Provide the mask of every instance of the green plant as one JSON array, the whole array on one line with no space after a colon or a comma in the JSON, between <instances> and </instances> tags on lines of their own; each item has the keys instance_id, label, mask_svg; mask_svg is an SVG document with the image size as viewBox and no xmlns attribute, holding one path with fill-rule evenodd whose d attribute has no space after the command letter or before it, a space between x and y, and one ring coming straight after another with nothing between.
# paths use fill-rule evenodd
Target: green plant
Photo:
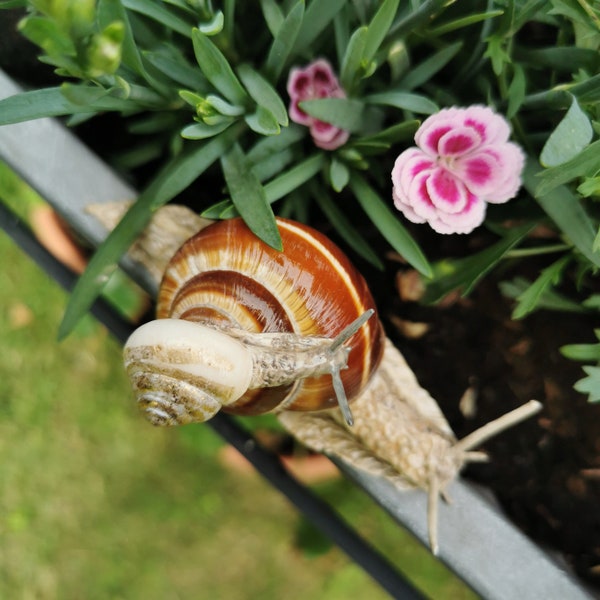
<instances>
[{"instance_id":1,"label":"green plant","mask_svg":"<svg viewBox=\"0 0 600 600\"><path fill-rule=\"evenodd\" d=\"M258 3L199 0L106 0L79 2L64 0L3 0L1 8L27 7L19 30L42 49L41 60L53 65L66 82L54 88L32 90L0 102L0 125L47 116L66 116L73 126L104 112L117 112L141 143L130 148L130 165L158 160L163 166L147 184L130 211L97 252L72 295L60 331L67 334L101 290L101 275L112 269L155 210L201 179L215 193L226 189L220 202L202 200L193 208L214 219L241 215L256 234L276 248L281 244L274 222L274 212L307 221L322 212L355 253L381 268L380 254L361 223L367 217L382 238L427 279L427 300L435 301L456 288L466 294L499 263L524 263L533 257L556 256L533 282L519 276L502 284L502 292L517 299L513 318L522 318L538 309L593 311L595 275L600 263L597 199L600 194L599 112L600 92L600 9L587 0L501 0L450 2L446 0L374 1L262 0ZM514 139L528 155L519 198L488 210L484 226L489 233L484 249L462 257L424 256L424 226L407 225L392 209L390 174L395 157L409 145L421 119L449 105L464 106L488 104L511 121ZM333 151L315 147L307 127L289 123L285 80L291 68L325 57L337 72L346 96L305 101L300 106L309 116L351 133L347 142ZM566 296L562 282L569 282L575 291ZM587 374L600 386L596 369Z\"/></svg>"}]
</instances>

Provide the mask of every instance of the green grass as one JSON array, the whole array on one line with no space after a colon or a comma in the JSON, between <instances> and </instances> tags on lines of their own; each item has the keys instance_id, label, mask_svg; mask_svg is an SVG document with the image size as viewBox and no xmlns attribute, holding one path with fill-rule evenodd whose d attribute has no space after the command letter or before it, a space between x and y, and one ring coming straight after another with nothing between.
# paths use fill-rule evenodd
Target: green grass
<instances>
[{"instance_id":1,"label":"green grass","mask_svg":"<svg viewBox=\"0 0 600 600\"><path fill-rule=\"evenodd\" d=\"M89 317L72 337L58 344L55 338L67 296L0 232L0 489L0 598L81 599L280 599L387 598L386 593L336 547L317 555L306 549L318 546L319 540L289 503L256 474L244 476L222 467L215 456L221 443L206 425L161 431L148 425L135 408L122 367L120 346ZM332 501L361 532L392 559L431 597L472 598L472 594L354 486L341 480L320 486L317 492Z\"/></svg>"}]
</instances>

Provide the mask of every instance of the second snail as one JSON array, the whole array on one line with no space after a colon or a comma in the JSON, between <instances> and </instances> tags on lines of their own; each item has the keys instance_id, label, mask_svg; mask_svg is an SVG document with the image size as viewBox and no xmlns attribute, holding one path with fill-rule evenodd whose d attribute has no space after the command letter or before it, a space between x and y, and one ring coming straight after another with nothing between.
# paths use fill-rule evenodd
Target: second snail
<instances>
[{"instance_id":1,"label":"second snail","mask_svg":"<svg viewBox=\"0 0 600 600\"><path fill-rule=\"evenodd\" d=\"M133 333L124 349L124 362L140 407L154 425L172 425L205 421L220 410L240 414L274 412L287 431L313 450L337 456L357 468L388 478L401 488L421 488L429 494L428 523L431 549L437 552L437 501L467 462L485 460L487 455L473 449L490 437L537 412L542 406L536 401L529 402L458 441L436 403L420 385L398 350L385 336L368 285L341 250L320 232L293 221L277 219L285 251L275 251L254 236L240 218L207 225L198 221L199 232L188 240L173 240L173 244L183 243L165 267L158 298L157 320L144 324ZM161 228L160 220L169 220L169 231L174 230L171 216L164 212L153 226ZM165 259L155 255L155 263ZM152 257L152 250L143 253Z\"/></svg>"}]
</instances>

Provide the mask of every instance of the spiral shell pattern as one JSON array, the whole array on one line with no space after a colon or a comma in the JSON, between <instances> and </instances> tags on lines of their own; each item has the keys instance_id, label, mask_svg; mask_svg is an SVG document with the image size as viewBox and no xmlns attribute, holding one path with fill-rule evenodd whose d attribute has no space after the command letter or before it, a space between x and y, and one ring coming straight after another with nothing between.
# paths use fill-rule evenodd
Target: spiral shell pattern
<instances>
[{"instance_id":1,"label":"spiral shell pattern","mask_svg":"<svg viewBox=\"0 0 600 600\"><path fill-rule=\"evenodd\" d=\"M324 235L308 226L278 217L277 221L283 244L283 253L272 249L253 234L241 219L222 221L209 226L187 241L173 257L164 275L158 299L157 317L182 319L254 332L288 332L333 338L368 309L375 308L374 301L363 278L340 249ZM223 410L237 414L259 414L276 409L299 410L317 410L337 406L330 376L306 377L292 385L250 391ZM341 374L346 393L350 402L365 387L381 359L383 351L383 330L377 318L373 316L352 338L348 366Z\"/></svg>"}]
</instances>

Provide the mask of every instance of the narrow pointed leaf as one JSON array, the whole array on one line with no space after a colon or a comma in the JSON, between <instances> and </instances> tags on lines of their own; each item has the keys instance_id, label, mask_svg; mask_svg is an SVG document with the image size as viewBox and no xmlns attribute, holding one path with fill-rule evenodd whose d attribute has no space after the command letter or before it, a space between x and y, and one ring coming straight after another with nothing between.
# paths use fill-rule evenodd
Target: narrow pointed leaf
<instances>
[{"instance_id":1,"label":"narrow pointed leaf","mask_svg":"<svg viewBox=\"0 0 600 600\"><path fill-rule=\"evenodd\" d=\"M283 101L277 92L266 79L255 70L248 65L241 65L238 68L238 74L249 94L256 103L269 111L276 119L279 124L283 126L287 126L289 122L287 109Z\"/></svg>"},{"instance_id":2,"label":"narrow pointed leaf","mask_svg":"<svg viewBox=\"0 0 600 600\"><path fill-rule=\"evenodd\" d=\"M63 338L71 332L99 295L118 262L149 221L154 211L166 203L187 187L225 152L241 131L241 127L233 127L208 143L196 145L191 152L178 156L166 165L146 189L92 257L86 270L79 279L71 295L62 321L59 328L59 337Z\"/></svg>"},{"instance_id":3,"label":"narrow pointed leaf","mask_svg":"<svg viewBox=\"0 0 600 600\"><path fill-rule=\"evenodd\" d=\"M359 132L364 126L363 116L364 106L363 102L357 99L341 98L321 98L323 99L307 100L300 102L300 108L308 114L313 117L351 132Z\"/></svg>"},{"instance_id":4,"label":"narrow pointed leaf","mask_svg":"<svg viewBox=\"0 0 600 600\"><path fill-rule=\"evenodd\" d=\"M298 34L294 48L294 53L299 53L309 48L313 41L321 34L336 15L347 2L347 0L313 0L308 6L302 25Z\"/></svg>"},{"instance_id":5,"label":"narrow pointed leaf","mask_svg":"<svg viewBox=\"0 0 600 600\"><path fill-rule=\"evenodd\" d=\"M369 25L365 45L363 56L363 61L368 63L372 61L384 40L391 26L397 11L399 4L399 0L385 0L377 11Z\"/></svg>"},{"instance_id":6,"label":"narrow pointed leaf","mask_svg":"<svg viewBox=\"0 0 600 600\"><path fill-rule=\"evenodd\" d=\"M258 134L268 136L280 134L280 127L278 122L274 115L267 109L261 106L257 106L255 113L247 114L244 118L248 126Z\"/></svg>"},{"instance_id":7,"label":"narrow pointed leaf","mask_svg":"<svg viewBox=\"0 0 600 600\"><path fill-rule=\"evenodd\" d=\"M542 270L538 278L517 298L518 302L513 311L512 316L513 319L521 319L536 309L540 299L544 293L552 289L552 287L558 283L563 270L566 265L570 260L570 256L565 256L546 268Z\"/></svg>"},{"instance_id":8,"label":"narrow pointed leaf","mask_svg":"<svg viewBox=\"0 0 600 600\"><path fill-rule=\"evenodd\" d=\"M267 202L271 204L289 194L314 177L321 169L325 163L325 159L323 153L319 153L308 158L266 184L264 186ZM201 214L207 218L231 218L239 214L228 200L216 204Z\"/></svg>"},{"instance_id":9,"label":"narrow pointed leaf","mask_svg":"<svg viewBox=\"0 0 600 600\"><path fill-rule=\"evenodd\" d=\"M357 29L352 35L349 41L342 61L340 77L340 82L343 89L348 93L352 92L355 84L362 76L362 58L364 53L368 35L368 28L364 26Z\"/></svg>"},{"instance_id":10,"label":"narrow pointed leaf","mask_svg":"<svg viewBox=\"0 0 600 600\"><path fill-rule=\"evenodd\" d=\"M186 139L194 140L205 139L217 135L229 127L232 123L231 121L229 122L225 122L211 126L200 122L186 126L181 132L181 136Z\"/></svg>"},{"instance_id":11,"label":"narrow pointed leaf","mask_svg":"<svg viewBox=\"0 0 600 600\"><path fill-rule=\"evenodd\" d=\"M207 79L213 84L216 89L232 103L238 105L242 105L246 104L248 97L244 89L237 78L226 58L210 39L197 29L194 29L192 34L193 46L197 62Z\"/></svg>"},{"instance_id":12,"label":"narrow pointed leaf","mask_svg":"<svg viewBox=\"0 0 600 600\"><path fill-rule=\"evenodd\" d=\"M276 82L279 78L285 66L287 60L290 55L293 48L304 17L305 4L304 0L298 0L287 15L277 33L273 41L267 57L265 68L272 82Z\"/></svg>"},{"instance_id":13,"label":"narrow pointed leaf","mask_svg":"<svg viewBox=\"0 0 600 600\"><path fill-rule=\"evenodd\" d=\"M542 196L548 193L558 186L571 181L575 178L595 173L600 169L600 140L597 140L588 146L574 158L560 165L546 169L545 171L538 171L538 184L535 192L537 196Z\"/></svg>"},{"instance_id":14,"label":"narrow pointed leaf","mask_svg":"<svg viewBox=\"0 0 600 600\"><path fill-rule=\"evenodd\" d=\"M341 237L355 252L377 268L383 270L384 266L381 260L377 254L365 240L363 235L355 229L344 213L324 190L319 185L313 185L311 190L317 201L320 208L325 214Z\"/></svg>"},{"instance_id":15,"label":"narrow pointed leaf","mask_svg":"<svg viewBox=\"0 0 600 600\"><path fill-rule=\"evenodd\" d=\"M445 47L422 62L412 68L401 81L402 88L406 90L411 90L420 86L430 80L433 76L447 65L459 51L464 43L456 41L455 43Z\"/></svg>"},{"instance_id":16,"label":"narrow pointed leaf","mask_svg":"<svg viewBox=\"0 0 600 600\"><path fill-rule=\"evenodd\" d=\"M126 8L144 15L157 22L161 25L167 28L177 32L188 38L192 37L192 31L193 27L187 21L180 17L163 5L163 3L155 2L148 2L144 0L122 0L122 4Z\"/></svg>"},{"instance_id":17,"label":"narrow pointed leaf","mask_svg":"<svg viewBox=\"0 0 600 600\"><path fill-rule=\"evenodd\" d=\"M428 286L422 302L429 303L436 302L455 289L460 289L463 296L467 296L475 287L480 280L496 266L501 259L534 229L535 224L525 224L507 231L503 238L493 245L478 253L465 258L449 261L441 261L435 270L439 273Z\"/></svg>"},{"instance_id":18,"label":"narrow pointed leaf","mask_svg":"<svg viewBox=\"0 0 600 600\"><path fill-rule=\"evenodd\" d=\"M383 236L397 252L401 254L414 268L427 277L432 277L432 268L417 243L375 191L371 188L362 176L354 173L350 180L350 187L362 208L379 230Z\"/></svg>"},{"instance_id":19,"label":"narrow pointed leaf","mask_svg":"<svg viewBox=\"0 0 600 600\"><path fill-rule=\"evenodd\" d=\"M529 160L524 171L523 184L526 189L537 201L543 209L553 220L555 224L568 238L573 245L596 266L600 267L600 253L594 251L594 245L596 234L596 228L578 198L566 187L558 184L550 186L549 191L545 191L548 186L538 185L538 175L541 170L533 160ZM600 148L600 142L595 142L584 151L585 154L593 145L597 144L596 153ZM567 165L562 165L548 170L543 175L555 169L560 169Z\"/></svg>"},{"instance_id":20,"label":"narrow pointed leaf","mask_svg":"<svg viewBox=\"0 0 600 600\"><path fill-rule=\"evenodd\" d=\"M272 36L275 37L280 29L285 17L279 5L273 0L260 0L261 8L266 23Z\"/></svg>"},{"instance_id":21,"label":"narrow pointed leaf","mask_svg":"<svg viewBox=\"0 0 600 600\"><path fill-rule=\"evenodd\" d=\"M273 212L267 200L264 188L252 170L252 166L237 143L221 158L223 172L232 201L238 211L250 229L261 239L270 246L278 250L282 250L282 243Z\"/></svg>"},{"instance_id":22,"label":"narrow pointed leaf","mask_svg":"<svg viewBox=\"0 0 600 600\"><path fill-rule=\"evenodd\" d=\"M407 92L397 91L399 92L389 91L370 95L365 98L366 103L391 106L420 114L425 114L429 115L439 111L439 107L431 100L424 96Z\"/></svg>"}]
</instances>

